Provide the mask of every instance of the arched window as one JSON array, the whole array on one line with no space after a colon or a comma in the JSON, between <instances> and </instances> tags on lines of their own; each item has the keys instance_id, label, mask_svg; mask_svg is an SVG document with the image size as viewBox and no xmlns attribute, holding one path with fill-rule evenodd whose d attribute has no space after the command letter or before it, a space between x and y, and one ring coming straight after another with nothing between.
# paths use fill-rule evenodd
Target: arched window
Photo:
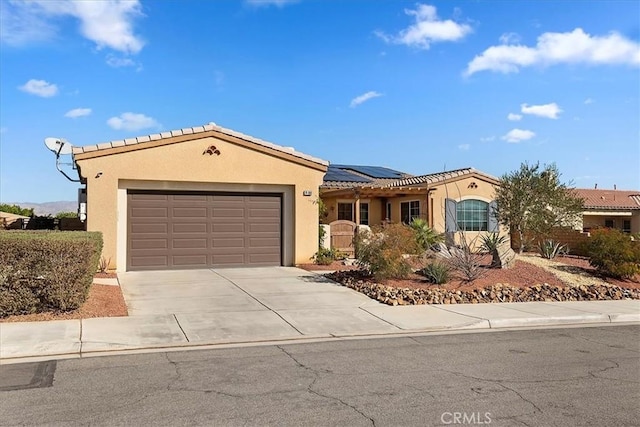
<instances>
[{"instance_id":1,"label":"arched window","mask_svg":"<svg viewBox=\"0 0 640 427\"><path fill-rule=\"evenodd\" d=\"M456 208L456 214L458 229L464 231L487 231L489 224L488 217L489 203L479 200L469 199L458 202Z\"/></svg>"}]
</instances>

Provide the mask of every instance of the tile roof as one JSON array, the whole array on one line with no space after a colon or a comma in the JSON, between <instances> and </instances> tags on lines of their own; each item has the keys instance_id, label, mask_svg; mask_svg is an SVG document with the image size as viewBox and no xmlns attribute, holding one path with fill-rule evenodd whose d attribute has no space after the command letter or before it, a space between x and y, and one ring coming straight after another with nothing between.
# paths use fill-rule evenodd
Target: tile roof
<instances>
[{"instance_id":1,"label":"tile roof","mask_svg":"<svg viewBox=\"0 0 640 427\"><path fill-rule=\"evenodd\" d=\"M229 129L220 126L214 123L210 123L203 126L198 126L169 131L121 140L116 140L104 143L84 146L73 147L73 155L78 154L87 153L119 147L139 144L166 139L178 136L196 134L214 131L238 138L257 145L268 148L300 158L309 161L323 165L328 166L329 162L297 151L292 147L286 147L275 144Z\"/></svg>"},{"instance_id":2,"label":"tile roof","mask_svg":"<svg viewBox=\"0 0 640 427\"><path fill-rule=\"evenodd\" d=\"M408 177L400 180L396 180L386 185L388 187L395 187L412 186L424 184L431 184L438 183L455 178L473 174L480 175L492 181L498 181L498 178L492 176L481 172L473 168L464 168L455 170L440 172L417 176Z\"/></svg>"},{"instance_id":3,"label":"tile roof","mask_svg":"<svg viewBox=\"0 0 640 427\"><path fill-rule=\"evenodd\" d=\"M588 209L597 209L610 210L621 209L625 210L632 209L640 209L640 191L611 190L601 189L574 189L577 196L582 198L585 200L584 207Z\"/></svg>"}]
</instances>

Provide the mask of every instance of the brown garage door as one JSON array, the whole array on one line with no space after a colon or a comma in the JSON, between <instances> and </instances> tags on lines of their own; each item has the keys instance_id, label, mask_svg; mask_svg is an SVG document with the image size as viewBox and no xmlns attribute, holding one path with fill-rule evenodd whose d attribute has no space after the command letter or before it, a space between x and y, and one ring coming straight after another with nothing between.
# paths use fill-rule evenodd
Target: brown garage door
<instances>
[{"instance_id":1,"label":"brown garage door","mask_svg":"<svg viewBox=\"0 0 640 427\"><path fill-rule=\"evenodd\" d=\"M236 266L250 266L281 265L281 197L277 195L129 192L128 197L128 270L173 269Z\"/></svg>"}]
</instances>

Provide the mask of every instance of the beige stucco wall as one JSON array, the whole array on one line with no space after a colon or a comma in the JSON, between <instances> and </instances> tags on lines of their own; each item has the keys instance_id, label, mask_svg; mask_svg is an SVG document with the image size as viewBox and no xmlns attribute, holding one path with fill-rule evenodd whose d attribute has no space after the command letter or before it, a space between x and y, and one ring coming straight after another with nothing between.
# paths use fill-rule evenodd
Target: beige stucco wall
<instances>
[{"instance_id":1,"label":"beige stucco wall","mask_svg":"<svg viewBox=\"0 0 640 427\"><path fill-rule=\"evenodd\" d=\"M315 202L324 172L318 169L256 151L211 136L177 143L81 160L82 156L76 158L82 175L87 181L87 230L103 232L104 242L103 256L112 260L111 267L123 272L126 267L126 251L127 189L180 190L254 192L275 192L283 195L284 227L283 231L284 265L290 265L308 262L310 257L318 250L318 211ZM221 155L202 154L211 145L215 145ZM311 190L311 196L303 196L304 190Z\"/></svg>"},{"instance_id":2,"label":"beige stucco wall","mask_svg":"<svg viewBox=\"0 0 640 427\"><path fill-rule=\"evenodd\" d=\"M631 234L640 233L640 211L636 210L635 211L589 212L583 212L582 228L589 229L593 229L605 227L605 220L611 220L615 223L613 228L622 229L624 220L628 220L631 221Z\"/></svg>"}]
</instances>

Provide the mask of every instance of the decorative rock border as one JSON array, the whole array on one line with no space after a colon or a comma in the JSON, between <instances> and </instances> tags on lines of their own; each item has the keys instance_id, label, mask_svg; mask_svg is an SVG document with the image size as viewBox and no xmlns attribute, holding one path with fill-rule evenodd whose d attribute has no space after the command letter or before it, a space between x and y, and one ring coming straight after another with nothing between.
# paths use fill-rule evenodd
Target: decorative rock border
<instances>
[{"instance_id":1,"label":"decorative rock border","mask_svg":"<svg viewBox=\"0 0 640 427\"><path fill-rule=\"evenodd\" d=\"M325 275L330 279L364 294L373 299L389 305L460 304L471 303L469 304L500 302L567 301L612 300L640 299L640 289L628 289L613 285L594 285L560 286L550 285L545 283L524 288L503 284L497 284L474 290L450 290L442 288L416 289L391 287L365 280L365 275L359 271L340 271Z\"/></svg>"}]
</instances>

